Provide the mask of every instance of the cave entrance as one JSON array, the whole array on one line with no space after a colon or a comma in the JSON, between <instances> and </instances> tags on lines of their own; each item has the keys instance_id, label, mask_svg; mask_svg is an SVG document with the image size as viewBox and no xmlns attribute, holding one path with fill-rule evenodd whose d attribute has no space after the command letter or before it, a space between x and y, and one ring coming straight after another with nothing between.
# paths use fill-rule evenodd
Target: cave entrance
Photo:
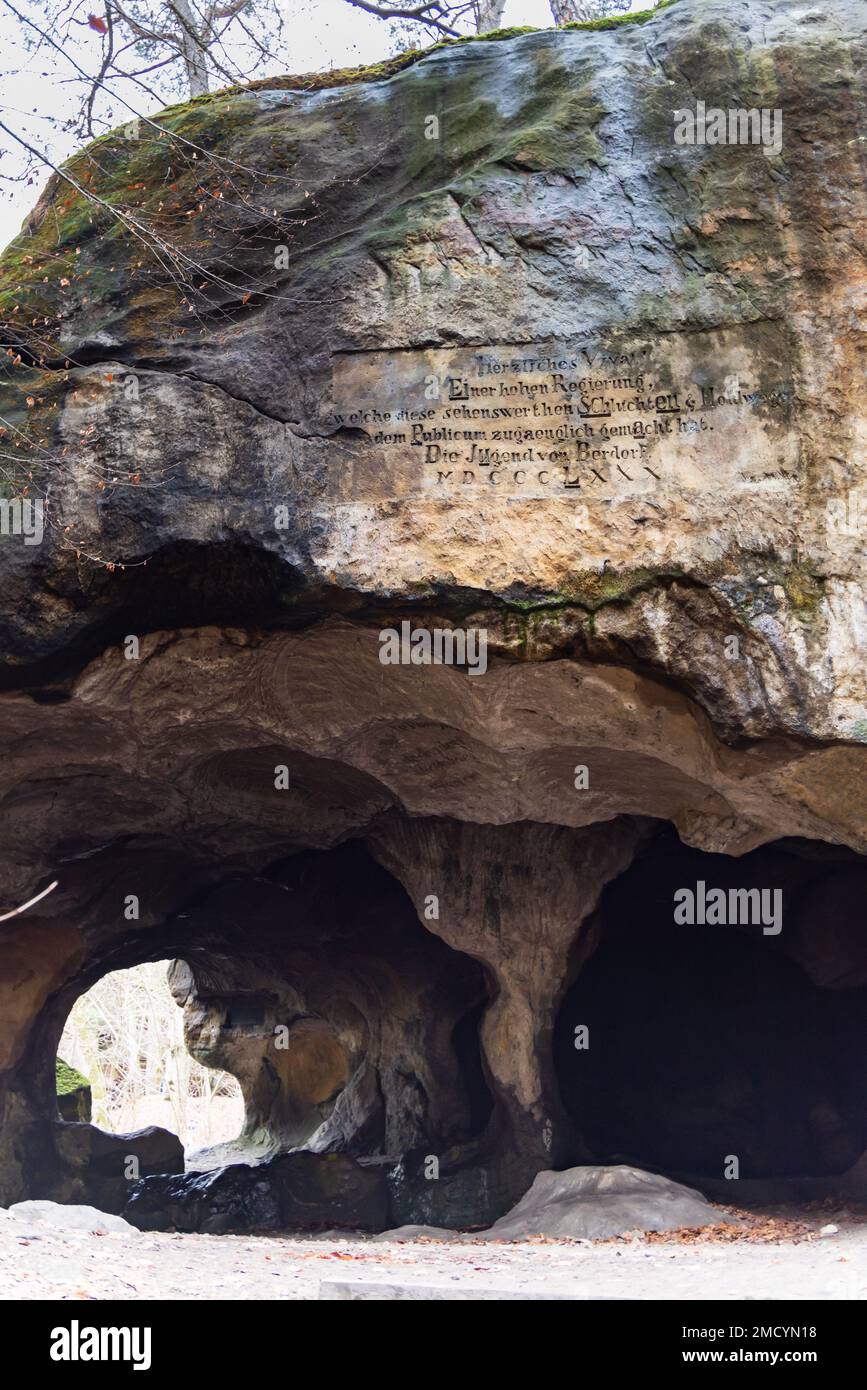
<instances>
[{"instance_id":1,"label":"cave entrance","mask_svg":"<svg viewBox=\"0 0 867 1390\"><path fill-rule=\"evenodd\" d=\"M170 989L183 1010L186 1047L197 1061L210 1068L222 1068L239 1079L245 1102L245 1122L238 1138L187 1159L192 1167L209 1168L237 1161L258 1161L300 1149L364 1157L398 1155L421 1146L457 1144L483 1129L492 1107L481 1064L478 1028L489 995L481 966L424 929L406 892L358 840L327 850L305 851L276 862L250 880L236 875L211 891L185 914L185 932L193 943L170 971Z\"/></svg>"},{"instance_id":2,"label":"cave entrance","mask_svg":"<svg viewBox=\"0 0 867 1390\"><path fill-rule=\"evenodd\" d=\"M169 987L169 971L177 969L177 963L161 960L107 973L77 999L67 1019L57 1052L57 1093L60 1118L75 1122L90 1122L109 1134L128 1134L154 1125L177 1135L188 1153L234 1139L243 1128L244 1104L239 1082L227 1069L202 1066L185 1044L183 1013Z\"/></svg>"},{"instance_id":3,"label":"cave entrance","mask_svg":"<svg viewBox=\"0 0 867 1390\"><path fill-rule=\"evenodd\" d=\"M554 1034L555 1067L563 1102L594 1162L629 1162L687 1179L775 1179L842 1174L867 1150L867 864L853 853L813 841L781 841L736 859L687 848L672 830L665 830L643 850L630 869L606 889L588 933L596 946L563 998ZM781 911L779 931L768 913L751 921L747 903ZM711 901L713 887L724 891Z\"/></svg>"},{"instance_id":4,"label":"cave entrance","mask_svg":"<svg viewBox=\"0 0 867 1390\"><path fill-rule=\"evenodd\" d=\"M439 1155L474 1141L485 1129L494 1109L480 1050L479 1027L490 993L483 967L424 928L406 891L359 840L328 849L300 851L251 873L233 867L153 928L134 928L121 946L48 1001L31 1062L44 1142L31 1175L32 1190L53 1200L80 1201L130 1215L152 1228L265 1230L298 1221L377 1223L383 1216L384 1173L410 1153ZM75 1082L76 1069L90 1085L89 1097ZM56 1067L63 1094L52 1104Z\"/></svg>"}]
</instances>

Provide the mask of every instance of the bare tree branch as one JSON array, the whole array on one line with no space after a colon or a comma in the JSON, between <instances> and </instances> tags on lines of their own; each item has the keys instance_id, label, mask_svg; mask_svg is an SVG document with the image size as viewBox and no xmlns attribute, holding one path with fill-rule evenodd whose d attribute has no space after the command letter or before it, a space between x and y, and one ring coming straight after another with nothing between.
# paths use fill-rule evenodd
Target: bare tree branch
<instances>
[{"instance_id":1,"label":"bare tree branch","mask_svg":"<svg viewBox=\"0 0 867 1390\"><path fill-rule=\"evenodd\" d=\"M37 903L58 887L58 881L54 881L45 889L25 903L15 909L0 916L0 922L4 922L26 911Z\"/></svg>"},{"instance_id":2,"label":"bare tree branch","mask_svg":"<svg viewBox=\"0 0 867 1390\"><path fill-rule=\"evenodd\" d=\"M385 4L378 4L371 0L346 0L347 4L383 19L394 19L414 21L433 29L447 37L460 37L460 30L446 22L445 16L449 16L455 7L432 0L407 8L403 8Z\"/></svg>"}]
</instances>

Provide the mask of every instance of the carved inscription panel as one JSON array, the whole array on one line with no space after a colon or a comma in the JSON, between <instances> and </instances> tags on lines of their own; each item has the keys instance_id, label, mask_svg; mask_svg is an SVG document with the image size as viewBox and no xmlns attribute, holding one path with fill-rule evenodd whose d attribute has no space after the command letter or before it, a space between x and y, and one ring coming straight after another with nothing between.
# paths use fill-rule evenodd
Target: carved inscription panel
<instances>
[{"instance_id":1,"label":"carved inscription panel","mask_svg":"<svg viewBox=\"0 0 867 1390\"><path fill-rule=\"evenodd\" d=\"M799 445L793 422L793 389L771 362L754 362L742 343L721 334L681 336L616 351L593 344L417 350L339 354L335 359L333 387L335 429L359 441L348 489L352 496L398 496L420 492L446 497L481 490L506 496L545 497L581 494L584 499L687 490L735 489L782 490L798 480Z\"/></svg>"}]
</instances>

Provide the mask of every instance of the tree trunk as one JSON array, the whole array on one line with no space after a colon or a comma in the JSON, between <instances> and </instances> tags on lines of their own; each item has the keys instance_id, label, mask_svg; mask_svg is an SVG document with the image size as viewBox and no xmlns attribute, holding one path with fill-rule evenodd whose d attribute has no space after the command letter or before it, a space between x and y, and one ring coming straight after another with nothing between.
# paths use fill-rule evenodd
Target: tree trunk
<instances>
[{"instance_id":1,"label":"tree trunk","mask_svg":"<svg viewBox=\"0 0 867 1390\"><path fill-rule=\"evenodd\" d=\"M594 17L592 3L588 0L550 0L550 8L555 25L559 27L571 22L584 21Z\"/></svg>"},{"instance_id":2,"label":"tree trunk","mask_svg":"<svg viewBox=\"0 0 867 1390\"><path fill-rule=\"evenodd\" d=\"M478 33L488 33L496 30L500 27L505 6L505 0L477 0L476 11L476 25Z\"/></svg>"},{"instance_id":3,"label":"tree trunk","mask_svg":"<svg viewBox=\"0 0 867 1390\"><path fill-rule=\"evenodd\" d=\"M205 37L197 26L189 0L171 0L171 7L178 19L179 35L191 98L201 95L209 91L209 82L206 61L206 46Z\"/></svg>"}]
</instances>

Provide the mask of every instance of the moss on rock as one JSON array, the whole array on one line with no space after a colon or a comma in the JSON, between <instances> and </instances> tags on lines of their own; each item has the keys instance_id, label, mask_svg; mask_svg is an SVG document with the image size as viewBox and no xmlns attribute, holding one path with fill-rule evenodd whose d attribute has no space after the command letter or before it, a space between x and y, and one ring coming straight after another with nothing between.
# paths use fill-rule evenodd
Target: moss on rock
<instances>
[{"instance_id":1,"label":"moss on rock","mask_svg":"<svg viewBox=\"0 0 867 1390\"><path fill-rule=\"evenodd\" d=\"M84 1089L90 1089L90 1084L87 1078L59 1057L56 1060L56 1088L58 1096L66 1095Z\"/></svg>"},{"instance_id":2,"label":"moss on rock","mask_svg":"<svg viewBox=\"0 0 867 1390\"><path fill-rule=\"evenodd\" d=\"M303 92L312 92L371 82L384 81L436 52L482 42L502 42L534 33L551 32L536 25L506 27L485 33L465 35L458 38L441 40L424 48L414 48L375 63L306 74L286 74L261 78L246 84L236 84L212 93L206 93L168 108L164 114L181 115L219 99L249 92L284 90ZM645 23L677 0L658 0L657 4L645 10L593 20L572 22L560 27L560 31L591 31L612 29Z\"/></svg>"},{"instance_id":3,"label":"moss on rock","mask_svg":"<svg viewBox=\"0 0 867 1390\"><path fill-rule=\"evenodd\" d=\"M658 0L658 3L648 9L583 21L573 21L561 27L566 30L581 30L598 31L612 29L630 25L640 25L655 17L659 12L668 8L677 0Z\"/></svg>"},{"instance_id":4,"label":"moss on rock","mask_svg":"<svg viewBox=\"0 0 867 1390\"><path fill-rule=\"evenodd\" d=\"M56 1091L61 1118L67 1121L88 1123L91 1118L92 1096L90 1083L81 1073L57 1056L56 1063Z\"/></svg>"}]
</instances>

